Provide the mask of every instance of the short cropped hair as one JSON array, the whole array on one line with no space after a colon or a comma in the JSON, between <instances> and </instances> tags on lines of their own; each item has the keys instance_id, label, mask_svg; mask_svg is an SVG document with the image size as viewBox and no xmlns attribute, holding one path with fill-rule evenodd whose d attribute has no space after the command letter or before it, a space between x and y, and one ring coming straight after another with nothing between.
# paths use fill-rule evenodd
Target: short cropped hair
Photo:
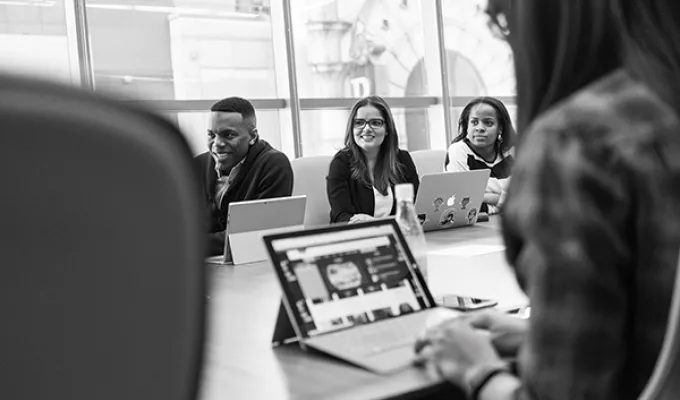
<instances>
[{"instance_id":1,"label":"short cropped hair","mask_svg":"<svg viewBox=\"0 0 680 400\"><path fill-rule=\"evenodd\" d=\"M255 110L251 103L247 100L239 97L228 97L213 104L210 110L212 112L235 112L241 114L244 121L249 121L252 125L251 129L256 127L256 119Z\"/></svg>"}]
</instances>

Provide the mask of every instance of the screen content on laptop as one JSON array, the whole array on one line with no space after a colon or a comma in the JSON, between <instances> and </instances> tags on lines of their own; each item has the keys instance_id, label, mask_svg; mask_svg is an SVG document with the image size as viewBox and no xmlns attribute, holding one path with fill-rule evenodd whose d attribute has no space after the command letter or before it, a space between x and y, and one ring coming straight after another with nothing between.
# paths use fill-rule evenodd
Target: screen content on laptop
<instances>
[{"instance_id":1,"label":"screen content on laptop","mask_svg":"<svg viewBox=\"0 0 680 400\"><path fill-rule=\"evenodd\" d=\"M275 239L271 241L274 264L282 284L285 295L296 319L303 337L309 337L361 324L370 323L428 308L431 298L416 276L395 232L397 225L388 221L383 224L362 227L357 225L349 229L345 228L319 233Z\"/></svg>"}]
</instances>

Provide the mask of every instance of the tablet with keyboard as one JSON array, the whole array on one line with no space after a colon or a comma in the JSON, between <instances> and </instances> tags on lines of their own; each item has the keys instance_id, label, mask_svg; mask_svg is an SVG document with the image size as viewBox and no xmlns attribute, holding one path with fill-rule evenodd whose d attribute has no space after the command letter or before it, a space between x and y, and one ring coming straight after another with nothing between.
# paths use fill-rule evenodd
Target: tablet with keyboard
<instances>
[{"instance_id":1,"label":"tablet with keyboard","mask_svg":"<svg viewBox=\"0 0 680 400\"><path fill-rule=\"evenodd\" d=\"M396 223L392 218L356 224L335 226L265 236L264 240L283 292L283 303L296 337L303 348L310 347L378 373L389 373L410 366L414 355L413 347L417 337L423 330L429 314L445 312L456 316L456 311L437 308L418 267Z\"/></svg>"}]
</instances>

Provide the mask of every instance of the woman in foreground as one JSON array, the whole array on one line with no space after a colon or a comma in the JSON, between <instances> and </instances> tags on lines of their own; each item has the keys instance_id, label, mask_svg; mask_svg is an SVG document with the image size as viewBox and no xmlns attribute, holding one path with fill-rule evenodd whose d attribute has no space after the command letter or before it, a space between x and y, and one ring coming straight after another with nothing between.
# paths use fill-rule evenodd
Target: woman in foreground
<instances>
[{"instance_id":1,"label":"woman in foreground","mask_svg":"<svg viewBox=\"0 0 680 400\"><path fill-rule=\"evenodd\" d=\"M418 356L428 370L462 387L474 399L637 399L650 377L663 342L680 245L680 47L680 34L674 25L680 17L680 2L669 0L550 0L519 0L509 14L509 40L515 54L517 81L520 142L503 218L506 254L531 302L531 316L526 322L490 312L441 323L429 330L417 345ZM515 370L500 359L501 353L519 358ZM490 335L480 334L472 328L489 329Z\"/></svg>"}]
</instances>

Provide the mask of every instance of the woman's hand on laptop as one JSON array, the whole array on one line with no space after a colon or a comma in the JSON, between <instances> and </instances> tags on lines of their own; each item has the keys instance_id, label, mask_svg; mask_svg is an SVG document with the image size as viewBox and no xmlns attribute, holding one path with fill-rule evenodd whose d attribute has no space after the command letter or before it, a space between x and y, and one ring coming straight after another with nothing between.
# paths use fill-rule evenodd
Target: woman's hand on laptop
<instances>
[{"instance_id":1,"label":"woman's hand on laptop","mask_svg":"<svg viewBox=\"0 0 680 400\"><path fill-rule=\"evenodd\" d=\"M488 366L503 365L503 361L494 349L489 336L476 330L463 318L452 318L428 329L425 334L416 344L416 356L415 363L425 367L429 374L436 378L443 378L464 389L468 389L470 377L476 374L476 372Z\"/></svg>"},{"instance_id":2,"label":"woman's hand on laptop","mask_svg":"<svg viewBox=\"0 0 680 400\"><path fill-rule=\"evenodd\" d=\"M369 221L375 219L373 216L366 214L354 214L350 219L348 223L351 224L360 222Z\"/></svg>"},{"instance_id":3,"label":"woman's hand on laptop","mask_svg":"<svg viewBox=\"0 0 680 400\"><path fill-rule=\"evenodd\" d=\"M459 318L468 323L473 328L489 331L489 336L494 347L500 355L508 357L515 357L524 340L528 326L528 321L497 310L490 309L467 313Z\"/></svg>"}]
</instances>

